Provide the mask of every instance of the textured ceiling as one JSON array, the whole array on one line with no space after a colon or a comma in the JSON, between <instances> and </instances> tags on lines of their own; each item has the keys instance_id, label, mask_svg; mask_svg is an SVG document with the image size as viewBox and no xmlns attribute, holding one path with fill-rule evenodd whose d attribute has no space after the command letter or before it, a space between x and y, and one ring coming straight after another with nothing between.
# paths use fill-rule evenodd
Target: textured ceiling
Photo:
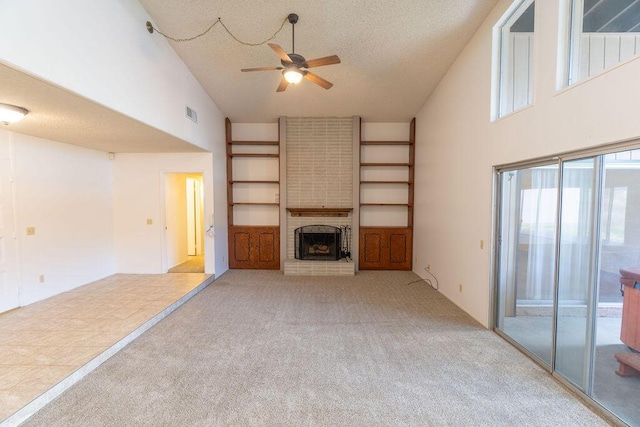
<instances>
[{"instance_id":1,"label":"textured ceiling","mask_svg":"<svg viewBox=\"0 0 640 427\"><path fill-rule=\"evenodd\" d=\"M213 2L209 0L140 0L158 29L175 38L187 38L201 33L219 17L234 35L246 42L263 41L276 31L288 13L297 13L300 18L295 27L295 52L309 59L337 54L343 63L312 69L317 74L335 84L328 91L305 80L281 93L275 93L281 78L280 71L241 73L240 68L270 66L280 66L279 59L267 45L252 47L242 45L235 41L218 24L207 34L195 40L181 43L170 43L224 114L234 122L273 122L280 116L362 116L364 120L374 122L407 122L415 115L457 56L495 4L497 0L303 0L299 1L283 0L260 1L252 0L225 0ZM272 42L291 52L291 25L287 23ZM156 32L150 37L163 37Z\"/></svg>"},{"instance_id":2,"label":"textured ceiling","mask_svg":"<svg viewBox=\"0 0 640 427\"><path fill-rule=\"evenodd\" d=\"M0 63L0 103L22 106L28 106L31 111L24 119L16 123L0 127L12 131L107 152L181 152L202 151L201 149L186 142L77 95L16 70Z\"/></svg>"},{"instance_id":3,"label":"textured ceiling","mask_svg":"<svg viewBox=\"0 0 640 427\"><path fill-rule=\"evenodd\" d=\"M335 84L328 91L305 80L281 93L275 91L281 78L278 71L242 73L241 68L268 66L279 66L279 59L268 46L247 47L234 41L219 24L204 36L187 43L170 43L224 114L234 122L275 122L279 116L360 116L368 122L408 122L418 111L457 56L495 4L497 0L235 0L141 0L157 28L174 37L190 37L202 32L219 17L238 38L251 42L262 41L275 32L289 13L296 13L301 17L296 27L296 52L310 59L337 54L343 63L312 69L317 74ZM0 63L0 102L28 106L33 112L20 122L6 126L8 130L109 152L178 152L201 151L198 147L89 100ZM291 53L291 25L287 23L273 41ZM148 37L163 37L156 32Z\"/></svg>"}]
</instances>

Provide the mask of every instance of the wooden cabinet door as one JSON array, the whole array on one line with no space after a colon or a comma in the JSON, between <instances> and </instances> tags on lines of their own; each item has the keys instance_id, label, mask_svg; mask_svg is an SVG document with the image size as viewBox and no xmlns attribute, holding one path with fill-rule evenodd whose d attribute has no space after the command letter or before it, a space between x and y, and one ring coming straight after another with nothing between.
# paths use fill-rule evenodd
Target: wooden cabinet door
<instances>
[{"instance_id":1,"label":"wooden cabinet door","mask_svg":"<svg viewBox=\"0 0 640 427\"><path fill-rule=\"evenodd\" d=\"M412 233L410 228L400 227L364 227L360 229L360 247L359 268L363 270L411 270L412 266Z\"/></svg>"},{"instance_id":2,"label":"wooden cabinet door","mask_svg":"<svg viewBox=\"0 0 640 427\"><path fill-rule=\"evenodd\" d=\"M280 270L280 240L279 227L259 226L229 226L229 256L230 268L235 269L269 269Z\"/></svg>"},{"instance_id":3,"label":"wooden cabinet door","mask_svg":"<svg viewBox=\"0 0 640 427\"><path fill-rule=\"evenodd\" d=\"M384 257L384 249L383 245L384 235L384 230L380 229L366 229L360 228L360 244L359 269L371 269L380 268L384 265L383 261Z\"/></svg>"}]
</instances>

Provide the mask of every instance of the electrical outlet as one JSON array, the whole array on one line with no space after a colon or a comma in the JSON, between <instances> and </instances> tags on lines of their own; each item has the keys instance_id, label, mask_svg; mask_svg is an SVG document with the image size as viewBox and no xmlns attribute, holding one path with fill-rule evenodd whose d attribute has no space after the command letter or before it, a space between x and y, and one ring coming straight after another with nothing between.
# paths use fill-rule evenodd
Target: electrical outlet
<instances>
[{"instance_id":1,"label":"electrical outlet","mask_svg":"<svg viewBox=\"0 0 640 427\"><path fill-rule=\"evenodd\" d=\"M459 292L461 293L463 292L463 288L462 284L459 284Z\"/></svg>"},{"instance_id":2,"label":"electrical outlet","mask_svg":"<svg viewBox=\"0 0 640 427\"><path fill-rule=\"evenodd\" d=\"M480 240L480 248L481 250L484 249L484 240Z\"/></svg>"},{"instance_id":3,"label":"electrical outlet","mask_svg":"<svg viewBox=\"0 0 640 427\"><path fill-rule=\"evenodd\" d=\"M45 277L43 274L39 276L39 281L40 283L44 283L45 281Z\"/></svg>"},{"instance_id":4,"label":"electrical outlet","mask_svg":"<svg viewBox=\"0 0 640 427\"><path fill-rule=\"evenodd\" d=\"M27 227L26 229L26 233L28 236L35 235L35 227Z\"/></svg>"},{"instance_id":5,"label":"electrical outlet","mask_svg":"<svg viewBox=\"0 0 640 427\"><path fill-rule=\"evenodd\" d=\"M147 218L146 220L146 224L148 225L152 225L153 224L153 220L151 218Z\"/></svg>"},{"instance_id":6,"label":"electrical outlet","mask_svg":"<svg viewBox=\"0 0 640 427\"><path fill-rule=\"evenodd\" d=\"M429 263L426 267L426 270L429 271L430 271L430 267Z\"/></svg>"}]
</instances>

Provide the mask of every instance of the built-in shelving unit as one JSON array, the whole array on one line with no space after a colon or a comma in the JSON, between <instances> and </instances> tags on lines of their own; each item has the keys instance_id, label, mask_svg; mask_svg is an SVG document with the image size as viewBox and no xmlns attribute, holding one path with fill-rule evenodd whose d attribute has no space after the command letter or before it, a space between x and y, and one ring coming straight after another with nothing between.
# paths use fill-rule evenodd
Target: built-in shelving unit
<instances>
[{"instance_id":1,"label":"built-in shelving unit","mask_svg":"<svg viewBox=\"0 0 640 427\"><path fill-rule=\"evenodd\" d=\"M270 158L268 157L278 158L280 154L264 153L230 153L229 156L232 157L255 157ZM235 145L232 141L231 145ZM247 145L249 144L245 144L243 145Z\"/></svg>"},{"instance_id":2,"label":"built-in shelving unit","mask_svg":"<svg viewBox=\"0 0 640 427\"><path fill-rule=\"evenodd\" d=\"M274 203L268 202L235 202L230 204L233 206L236 205L247 205L266 206L279 206L279 203L273 202Z\"/></svg>"},{"instance_id":3,"label":"built-in shelving unit","mask_svg":"<svg viewBox=\"0 0 640 427\"><path fill-rule=\"evenodd\" d=\"M408 181L390 181L372 180L366 181L361 179L360 184L410 184L410 182Z\"/></svg>"},{"instance_id":4,"label":"built-in shelving unit","mask_svg":"<svg viewBox=\"0 0 640 427\"><path fill-rule=\"evenodd\" d=\"M415 155L415 117L410 123L408 140L360 140L360 232L359 269L411 270L412 266L413 204L414 199ZM394 154L401 152L395 148L405 147L403 158L392 161L383 161L379 154L377 159L370 160L369 150L385 150L385 146L392 148ZM389 221L388 224L367 224L366 214ZM406 217L398 218L398 207L405 208ZM368 189L375 190L376 200L371 200ZM360 134L362 139L363 131L362 122L360 122ZM389 153L388 149L382 153Z\"/></svg>"},{"instance_id":5,"label":"built-in shelving unit","mask_svg":"<svg viewBox=\"0 0 640 427\"><path fill-rule=\"evenodd\" d=\"M365 166L403 166L408 167L413 166L412 164L408 163L398 163L390 162L378 163L374 163L368 162L370 163L361 163L360 165L361 167Z\"/></svg>"},{"instance_id":6,"label":"built-in shelving unit","mask_svg":"<svg viewBox=\"0 0 640 427\"><path fill-rule=\"evenodd\" d=\"M232 141L233 145L248 145L259 146L274 145L279 146L280 142L278 141Z\"/></svg>"},{"instance_id":7,"label":"built-in shelving unit","mask_svg":"<svg viewBox=\"0 0 640 427\"><path fill-rule=\"evenodd\" d=\"M279 180L233 180L229 182L232 184L239 184L254 183L275 184L279 184Z\"/></svg>"},{"instance_id":8,"label":"built-in shelving unit","mask_svg":"<svg viewBox=\"0 0 640 427\"><path fill-rule=\"evenodd\" d=\"M232 136L232 125L228 117L225 121L227 165L227 200L229 235L229 268L244 269L280 269L280 247L279 198L280 188L279 173L280 141L249 141L245 140L235 141ZM274 209L274 224L262 225L254 225L236 220L237 208L252 209ZM273 169L273 173L278 179L253 178L249 172L264 172L270 168L268 162L273 162L273 158L278 160ZM233 163L241 159L248 159L254 161L265 160L264 164L260 163L253 170L249 167L239 168ZM273 186L273 201L264 200L264 191L259 191L260 187L266 187ZM245 213L245 217L252 217L251 212ZM238 197L241 191L244 197ZM235 149L242 146L243 150ZM257 197L261 193L263 197Z\"/></svg>"}]
</instances>

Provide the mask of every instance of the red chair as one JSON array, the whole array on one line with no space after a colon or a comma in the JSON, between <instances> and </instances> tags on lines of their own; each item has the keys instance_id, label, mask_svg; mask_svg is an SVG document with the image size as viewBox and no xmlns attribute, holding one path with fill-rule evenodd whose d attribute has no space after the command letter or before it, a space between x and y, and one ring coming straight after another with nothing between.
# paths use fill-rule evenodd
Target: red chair
<instances>
[{"instance_id":1,"label":"red chair","mask_svg":"<svg viewBox=\"0 0 640 427\"><path fill-rule=\"evenodd\" d=\"M632 352L627 353L616 353L615 356L620 365L616 373L621 376L640 376L640 353L633 353L633 350L640 352L640 267L619 269L620 275L621 290L623 293L623 306L621 332L620 340L632 350Z\"/></svg>"}]
</instances>

